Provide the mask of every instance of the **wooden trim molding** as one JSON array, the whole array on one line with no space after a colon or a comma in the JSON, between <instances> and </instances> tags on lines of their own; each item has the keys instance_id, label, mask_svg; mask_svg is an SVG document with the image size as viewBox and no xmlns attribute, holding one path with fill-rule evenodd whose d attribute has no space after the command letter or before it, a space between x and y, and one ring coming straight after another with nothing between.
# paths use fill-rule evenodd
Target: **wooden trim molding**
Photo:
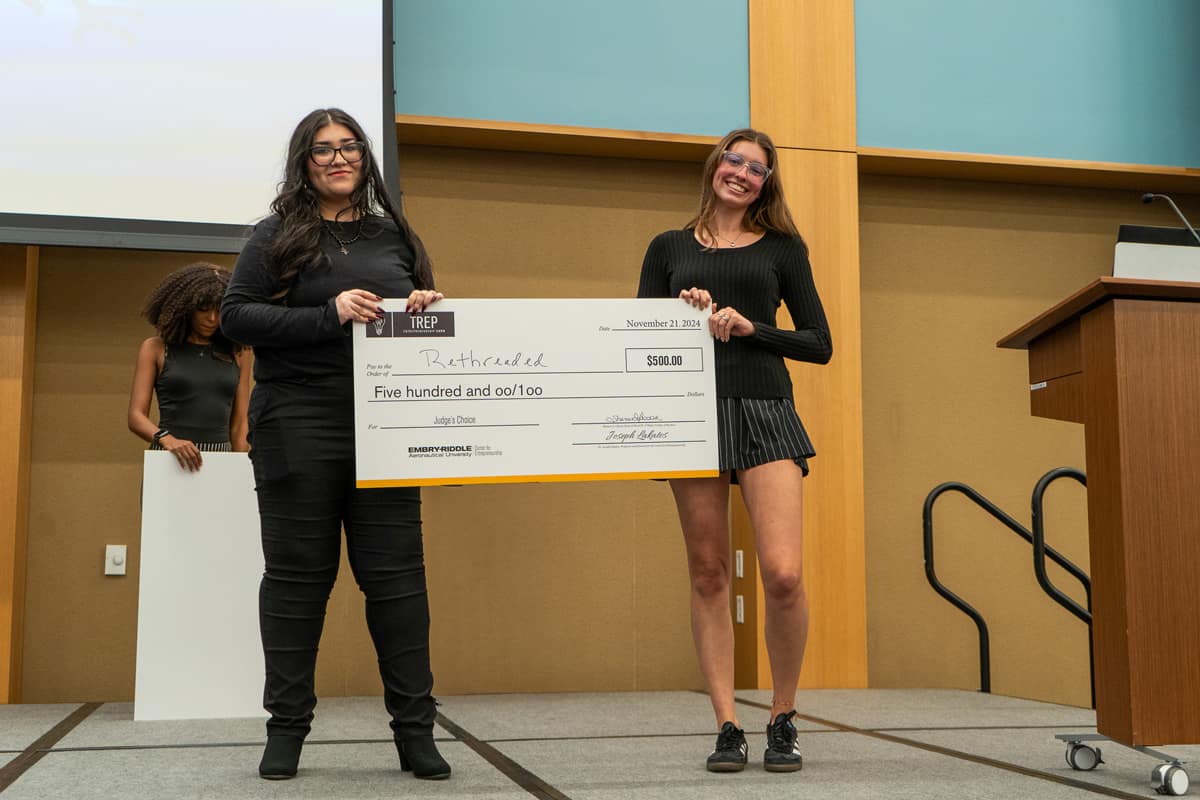
<instances>
[{"instance_id":1,"label":"wooden trim molding","mask_svg":"<svg viewBox=\"0 0 1200 800\"><path fill-rule=\"evenodd\" d=\"M1146 191L1200 193L1200 168L982 154L867 147L827 147L826 135L800 147L858 153L858 174L879 175ZM670 133L408 115L396 115L397 140L401 144L603 157L702 162L719 137ZM837 126L853 135L852 123ZM766 123L755 121L757 125L774 132ZM788 124L782 118L776 126Z\"/></svg>"},{"instance_id":2,"label":"wooden trim molding","mask_svg":"<svg viewBox=\"0 0 1200 800\"><path fill-rule=\"evenodd\" d=\"M16 245L0 245L0 417L6 421L0 433L0 704L20 701L30 471L35 332L39 248Z\"/></svg>"},{"instance_id":3,"label":"wooden trim molding","mask_svg":"<svg viewBox=\"0 0 1200 800\"><path fill-rule=\"evenodd\" d=\"M1200 193L1200 168L1178 167L984 154L859 147L857 151L860 174L888 175L1013 183L1146 191Z\"/></svg>"},{"instance_id":4,"label":"wooden trim molding","mask_svg":"<svg viewBox=\"0 0 1200 800\"><path fill-rule=\"evenodd\" d=\"M465 119L408 115L397 115L395 120L398 143L408 144L495 150L676 161L703 161L719 139L714 137L681 134L524 123L519 122Z\"/></svg>"}]
</instances>

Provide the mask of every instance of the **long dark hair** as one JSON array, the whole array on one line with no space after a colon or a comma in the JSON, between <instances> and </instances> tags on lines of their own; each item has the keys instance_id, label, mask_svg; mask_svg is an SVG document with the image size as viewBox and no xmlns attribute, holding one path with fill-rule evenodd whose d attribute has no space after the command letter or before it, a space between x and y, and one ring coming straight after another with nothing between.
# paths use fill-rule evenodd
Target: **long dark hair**
<instances>
[{"instance_id":1,"label":"long dark hair","mask_svg":"<svg viewBox=\"0 0 1200 800\"><path fill-rule=\"evenodd\" d=\"M155 329L167 346L184 343L192 331L192 316L194 312L219 307L232 274L213 263L195 262L178 269L167 275L146 298L140 313ZM211 335L210 342L214 352L230 356L241 350L241 346L230 341L219 328Z\"/></svg>"},{"instance_id":2,"label":"long dark hair","mask_svg":"<svg viewBox=\"0 0 1200 800\"><path fill-rule=\"evenodd\" d=\"M724 136L707 158L703 171L701 201L698 213L684 228L690 230L700 229L711 243L718 240L713 225L716 208L716 198L713 186L713 178L724 153L739 141L748 141L761 147L767 155L767 166L771 171L761 188L759 195L746 211L745 219L751 232L771 231L803 240L794 222L783 193L776 149L770 137L764 132L749 127L732 131Z\"/></svg>"},{"instance_id":3,"label":"long dark hair","mask_svg":"<svg viewBox=\"0 0 1200 800\"><path fill-rule=\"evenodd\" d=\"M319 245L323 225L319 208L319 200L308 179L309 150L319 130L327 125L340 124L348 128L358 140L367 144L361 165L362 179L350 197L350 207L360 219L382 211L394 221L414 254L413 281L416 288L433 289L434 285L431 262L423 244L390 197L366 133L356 120L340 108L315 109L304 117L296 127L289 141L284 179L270 208L280 218L280 227L267 246L267 255L277 270L281 288L280 297L285 296L300 273L323 266L328 258Z\"/></svg>"}]
</instances>

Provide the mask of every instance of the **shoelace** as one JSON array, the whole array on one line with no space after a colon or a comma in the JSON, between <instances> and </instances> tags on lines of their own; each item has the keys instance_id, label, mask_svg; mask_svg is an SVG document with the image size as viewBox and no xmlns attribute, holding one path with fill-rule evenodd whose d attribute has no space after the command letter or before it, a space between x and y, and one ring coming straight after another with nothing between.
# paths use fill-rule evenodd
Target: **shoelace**
<instances>
[{"instance_id":1,"label":"shoelace","mask_svg":"<svg viewBox=\"0 0 1200 800\"><path fill-rule=\"evenodd\" d=\"M782 719L772 723L768 728L768 745L771 749L789 752L793 749L797 734L797 729L791 721L796 712L791 710Z\"/></svg>"},{"instance_id":2,"label":"shoelace","mask_svg":"<svg viewBox=\"0 0 1200 800\"><path fill-rule=\"evenodd\" d=\"M716 748L718 751L729 750L740 750L741 744L741 730L730 726L722 728L719 734Z\"/></svg>"}]
</instances>

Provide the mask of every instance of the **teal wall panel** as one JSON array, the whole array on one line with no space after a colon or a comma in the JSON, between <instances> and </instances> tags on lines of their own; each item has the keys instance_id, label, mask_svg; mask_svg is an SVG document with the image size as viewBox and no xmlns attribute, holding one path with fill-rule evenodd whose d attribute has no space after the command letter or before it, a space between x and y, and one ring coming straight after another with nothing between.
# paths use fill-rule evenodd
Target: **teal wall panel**
<instances>
[{"instance_id":1,"label":"teal wall panel","mask_svg":"<svg viewBox=\"0 0 1200 800\"><path fill-rule=\"evenodd\" d=\"M856 0L856 61L858 96L858 142L862 146L1200 167L1200 0Z\"/></svg>"},{"instance_id":2,"label":"teal wall panel","mask_svg":"<svg viewBox=\"0 0 1200 800\"><path fill-rule=\"evenodd\" d=\"M745 0L394 0L396 112L408 114L718 136L749 123L748 14Z\"/></svg>"}]
</instances>

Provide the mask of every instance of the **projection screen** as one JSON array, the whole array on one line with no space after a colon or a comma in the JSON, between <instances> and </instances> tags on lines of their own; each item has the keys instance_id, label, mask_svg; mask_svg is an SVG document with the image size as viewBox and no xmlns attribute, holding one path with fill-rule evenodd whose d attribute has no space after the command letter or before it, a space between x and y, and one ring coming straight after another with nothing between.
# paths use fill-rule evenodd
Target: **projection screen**
<instances>
[{"instance_id":1,"label":"projection screen","mask_svg":"<svg viewBox=\"0 0 1200 800\"><path fill-rule=\"evenodd\" d=\"M0 0L0 103L6 124L0 125L0 242L230 252L239 250L250 225L265 215L280 178L288 138L296 123L313 108L337 106L355 116L367 131L393 191L395 140L392 71L391 0L7 0Z\"/></svg>"}]
</instances>

